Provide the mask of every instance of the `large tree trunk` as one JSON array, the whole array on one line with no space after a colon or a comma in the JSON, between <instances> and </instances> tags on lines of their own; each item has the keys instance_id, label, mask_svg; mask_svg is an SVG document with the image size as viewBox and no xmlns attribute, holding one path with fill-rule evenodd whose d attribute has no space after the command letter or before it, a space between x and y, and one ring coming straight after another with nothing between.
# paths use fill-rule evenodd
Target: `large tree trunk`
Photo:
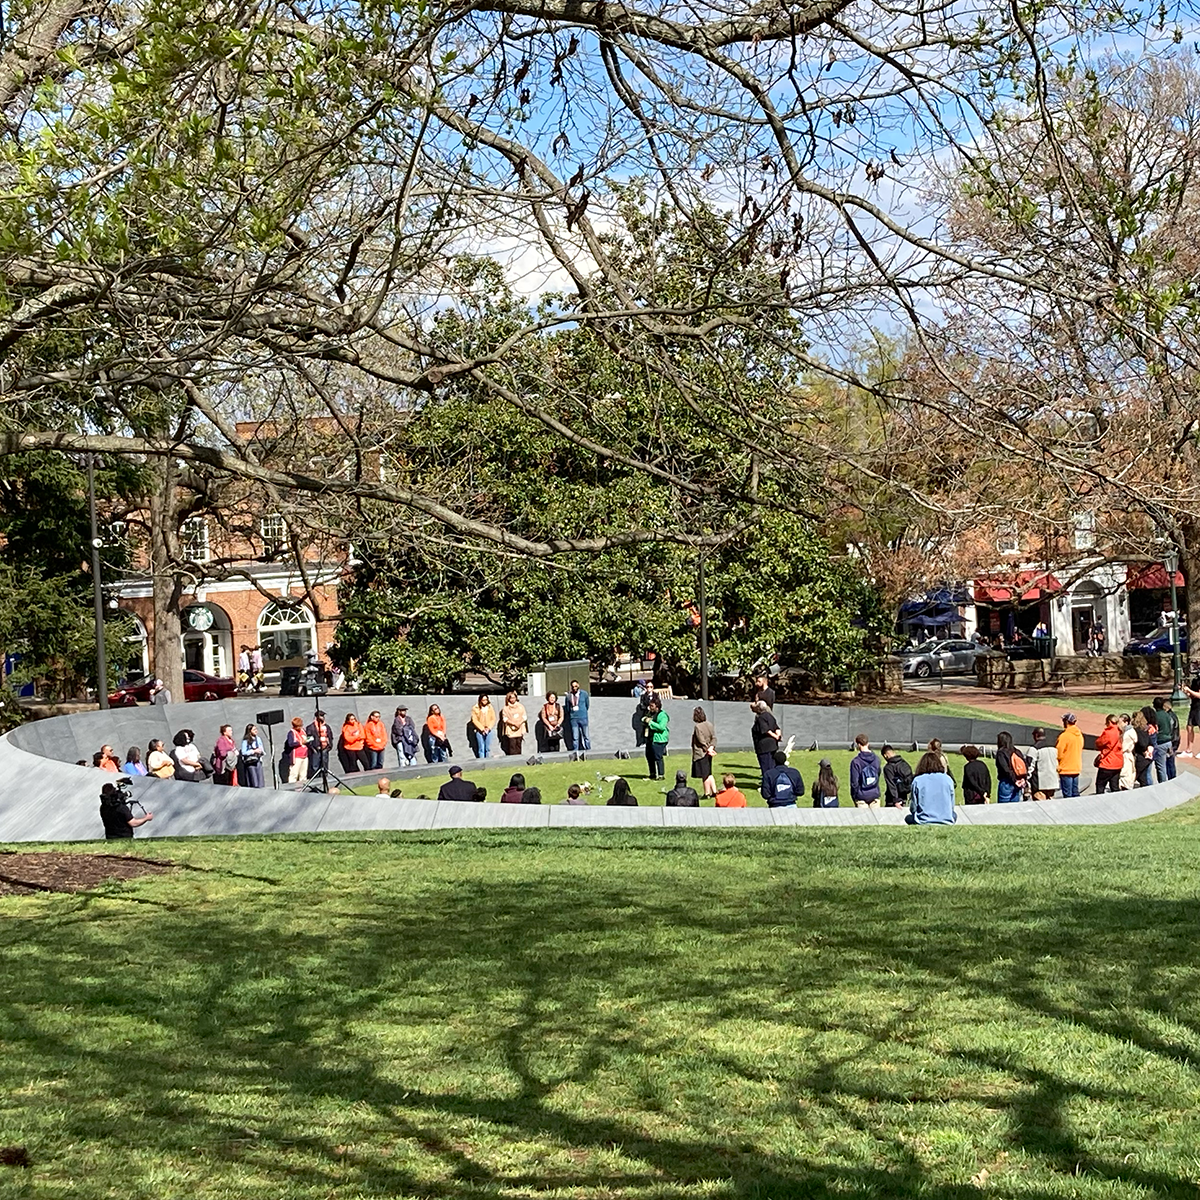
<instances>
[{"instance_id":1,"label":"large tree trunk","mask_svg":"<svg viewBox=\"0 0 1200 1200\"><path fill-rule=\"evenodd\" d=\"M179 519L177 467L172 459L164 457L151 464L156 486L152 488L148 501L150 520L150 550L153 596L153 626L151 636L152 672L163 681L176 703L184 701L180 611L182 583L174 565L179 561L178 532Z\"/></svg>"},{"instance_id":2,"label":"large tree trunk","mask_svg":"<svg viewBox=\"0 0 1200 1200\"><path fill-rule=\"evenodd\" d=\"M1180 562L1185 581L1185 594L1179 597L1181 615L1186 613L1189 638L1189 660L1200 657L1200 645L1192 639L1200 636L1196 631L1200 631L1200 520L1184 520L1179 523L1178 547L1180 551Z\"/></svg>"}]
</instances>

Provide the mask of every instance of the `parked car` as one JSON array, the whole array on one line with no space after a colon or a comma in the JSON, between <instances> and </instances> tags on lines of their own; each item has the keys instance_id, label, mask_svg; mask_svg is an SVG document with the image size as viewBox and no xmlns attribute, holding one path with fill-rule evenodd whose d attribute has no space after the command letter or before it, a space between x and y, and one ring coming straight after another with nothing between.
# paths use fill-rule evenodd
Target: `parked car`
<instances>
[{"instance_id":1,"label":"parked car","mask_svg":"<svg viewBox=\"0 0 1200 1200\"><path fill-rule=\"evenodd\" d=\"M1125 655L1171 654L1173 649L1170 629L1162 629L1146 636L1135 638L1126 645L1121 653ZM1180 650L1182 655L1186 656L1188 652L1188 638L1186 629L1180 629Z\"/></svg>"},{"instance_id":2,"label":"parked car","mask_svg":"<svg viewBox=\"0 0 1200 1200\"><path fill-rule=\"evenodd\" d=\"M900 653L904 660L902 673L920 678L927 678L935 674L970 673L974 671L976 659L982 654L988 653L988 648L975 642L961 639L945 639L937 642L926 643L909 653Z\"/></svg>"},{"instance_id":3,"label":"parked car","mask_svg":"<svg viewBox=\"0 0 1200 1200\"><path fill-rule=\"evenodd\" d=\"M199 701L209 698L225 699L236 696L237 683L234 677L220 677L193 670L184 670L184 701ZM125 707L147 702L154 681L152 677L147 677L136 683L126 684L110 694L108 698L110 707Z\"/></svg>"}]
</instances>

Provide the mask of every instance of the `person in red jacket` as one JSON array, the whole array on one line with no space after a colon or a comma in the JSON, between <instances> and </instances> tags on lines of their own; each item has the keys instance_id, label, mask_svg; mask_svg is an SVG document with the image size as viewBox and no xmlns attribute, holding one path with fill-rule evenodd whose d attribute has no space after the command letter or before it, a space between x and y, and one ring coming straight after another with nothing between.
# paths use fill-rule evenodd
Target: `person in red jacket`
<instances>
[{"instance_id":1,"label":"person in red jacket","mask_svg":"<svg viewBox=\"0 0 1200 1200\"><path fill-rule=\"evenodd\" d=\"M364 758L364 769L369 770L381 769L383 765L383 758L384 750L387 744L387 734L379 711L372 711L369 716L364 728L365 753Z\"/></svg>"},{"instance_id":2,"label":"person in red jacket","mask_svg":"<svg viewBox=\"0 0 1200 1200\"><path fill-rule=\"evenodd\" d=\"M1122 731L1116 714L1107 714L1105 728L1096 739L1097 761L1096 794L1102 794L1107 791L1117 792L1124 759L1122 744Z\"/></svg>"},{"instance_id":3,"label":"person in red jacket","mask_svg":"<svg viewBox=\"0 0 1200 1200\"><path fill-rule=\"evenodd\" d=\"M338 743L338 756L344 775L362 770L361 756L365 746L365 732L354 713L349 713L344 721Z\"/></svg>"}]
</instances>

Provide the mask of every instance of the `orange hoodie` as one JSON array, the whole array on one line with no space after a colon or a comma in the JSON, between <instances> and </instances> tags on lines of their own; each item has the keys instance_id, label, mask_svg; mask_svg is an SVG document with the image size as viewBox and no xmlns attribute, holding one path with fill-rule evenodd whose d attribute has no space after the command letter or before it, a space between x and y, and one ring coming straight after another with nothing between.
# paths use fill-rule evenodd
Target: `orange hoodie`
<instances>
[{"instance_id":1,"label":"orange hoodie","mask_svg":"<svg viewBox=\"0 0 1200 1200\"><path fill-rule=\"evenodd\" d=\"M1058 770L1060 775L1079 775L1082 769L1083 735L1077 725L1067 725L1058 737L1056 744L1058 759Z\"/></svg>"},{"instance_id":2,"label":"orange hoodie","mask_svg":"<svg viewBox=\"0 0 1200 1200\"><path fill-rule=\"evenodd\" d=\"M366 747L374 751L381 751L385 749L387 743L386 732L381 719L370 720L366 722L364 734Z\"/></svg>"},{"instance_id":3,"label":"orange hoodie","mask_svg":"<svg viewBox=\"0 0 1200 1200\"><path fill-rule=\"evenodd\" d=\"M361 751L364 747L364 731L362 726L355 718L344 723L342 727L342 738L344 747L350 751Z\"/></svg>"},{"instance_id":4,"label":"orange hoodie","mask_svg":"<svg viewBox=\"0 0 1200 1200\"><path fill-rule=\"evenodd\" d=\"M1106 770L1122 770L1124 759L1122 748L1122 733L1119 727L1114 725L1108 725L1096 739L1096 749L1099 753L1098 768Z\"/></svg>"}]
</instances>

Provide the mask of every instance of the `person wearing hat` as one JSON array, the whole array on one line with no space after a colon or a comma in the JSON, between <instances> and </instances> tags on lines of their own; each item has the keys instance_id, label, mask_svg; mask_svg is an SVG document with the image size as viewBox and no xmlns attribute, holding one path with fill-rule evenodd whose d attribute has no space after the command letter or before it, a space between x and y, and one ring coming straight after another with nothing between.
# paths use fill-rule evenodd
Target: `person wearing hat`
<instances>
[{"instance_id":1,"label":"person wearing hat","mask_svg":"<svg viewBox=\"0 0 1200 1200\"><path fill-rule=\"evenodd\" d=\"M400 705L395 711L390 737L391 743L397 754L398 767L413 766L417 764L417 755L420 744L419 735L405 705Z\"/></svg>"},{"instance_id":2,"label":"person wearing hat","mask_svg":"<svg viewBox=\"0 0 1200 1200\"><path fill-rule=\"evenodd\" d=\"M818 774L811 791L814 808L832 808L839 807L839 787L830 759L822 758L819 762Z\"/></svg>"},{"instance_id":3,"label":"person wearing hat","mask_svg":"<svg viewBox=\"0 0 1200 1200\"><path fill-rule=\"evenodd\" d=\"M331 728L325 721L325 712L316 709L314 719L306 728L309 749L307 770L309 779L328 770L330 750L333 744L333 736Z\"/></svg>"},{"instance_id":4,"label":"person wearing hat","mask_svg":"<svg viewBox=\"0 0 1200 1200\"><path fill-rule=\"evenodd\" d=\"M675 787L666 793L666 807L699 807L699 798L695 790L688 785L687 781L688 777L686 771L681 769L676 771Z\"/></svg>"},{"instance_id":5,"label":"person wearing hat","mask_svg":"<svg viewBox=\"0 0 1200 1200\"><path fill-rule=\"evenodd\" d=\"M1076 714L1069 712L1062 715L1063 731L1058 737L1056 744L1060 793L1063 798L1079 797L1079 777L1082 769L1083 737L1082 732L1078 729Z\"/></svg>"},{"instance_id":6,"label":"person wearing hat","mask_svg":"<svg viewBox=\"0 0 1200 1200\"><path fill-rule=\"evenodd\" d=\"M450 779L440 787L437 799L440 801L444 800L459 801L472 801L476 799L477 788L475 784L462 778L462 770L460 766L454 765L449 768Z\"/></svg>"}]
</instances>

